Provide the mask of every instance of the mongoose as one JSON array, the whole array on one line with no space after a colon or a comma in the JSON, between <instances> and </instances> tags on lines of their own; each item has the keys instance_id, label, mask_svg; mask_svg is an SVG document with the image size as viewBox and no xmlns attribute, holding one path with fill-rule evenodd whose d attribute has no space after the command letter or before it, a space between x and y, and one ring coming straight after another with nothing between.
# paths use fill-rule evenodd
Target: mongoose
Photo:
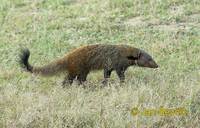
<instances>
[{"instance_id":1,"label":"mongoose","mask_svg":"<svg viewBox=\"0 0 200 128\"><path fill-rule=\"evenodd\" d=\"M103 69L104 71L104 77L103 84L107 84L107 79L110 78L111 73L114 69L115 70L121 82L123 83L125 79L125 77L124 73L129 66L134 65L142 67L157 68L158 66L156 63L149 54L142 50L137 48L126 45L113 45L95 44L97 45L93 45L83 46L74 50L73 50L67 54L62 58L56 60L47 65L40 67L35 67L31 65L30 65L28 60L30 55L30 53L28 49L23 49L21 54L20 57L20 63L23 68L32 73L44 75L54 75L57 73L62 72L66 72L66 76L63 82L63 86L67 85L68 84L72 84L75 78L80 82L78 83L82 84L82 82L86 81L87 76L90 71L95 70Z\"/></svg>"}]
</instances>

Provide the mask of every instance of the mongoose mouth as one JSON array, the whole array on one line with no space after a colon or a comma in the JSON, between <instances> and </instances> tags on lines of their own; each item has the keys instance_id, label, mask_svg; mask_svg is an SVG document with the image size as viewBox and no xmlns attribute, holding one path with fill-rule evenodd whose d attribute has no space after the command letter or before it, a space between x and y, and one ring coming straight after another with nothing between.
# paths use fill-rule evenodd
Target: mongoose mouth
<instances>
[{"instance_id":1,"label":"mongoose mouth","mask_svg":"<svg viewBox=\"0 0 200 128\"><path fill-rule=\"evenodd\" d=\"M156 65L154 66L150 67L152 68L158 68L160 66Z\"/></svg>"},{"instance_id":2,"label":"mongoose mouth","mask_svg":"<svg viewBox=\"0 0 200 128\"><path fill-rule=\"evenodd\" d=\"M151 63L143 64L142 65L140 64L136 65L140 67L153 68L158 68L159 67L156 63L150 62Z\"/></svg>"},{"instance_id":3,"label":"mongoose mouth","mask_svg":"<svg viewBox=\"0 0 200 128\"><path fill-rule=\"evenodd\" d=\"M155 64L148 66L150 68L158 68L159 67L155 62Z\"/></svg>"},{"instance_id":4,"label":"mongoose mouth","mask_svg":"<svg viewBox=\"0 0 200 128\"><path fill-rule=\"evenodd\" d=\"M158 64L154 61L150 61L148 65L149 68L158 68L159 67Z\"/></svg>"}]
</instances>

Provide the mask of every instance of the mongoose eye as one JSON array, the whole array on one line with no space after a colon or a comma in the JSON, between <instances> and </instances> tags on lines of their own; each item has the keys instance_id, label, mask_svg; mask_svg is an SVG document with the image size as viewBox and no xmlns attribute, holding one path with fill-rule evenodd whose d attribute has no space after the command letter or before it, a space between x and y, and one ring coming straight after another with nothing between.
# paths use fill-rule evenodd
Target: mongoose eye
<instances>
[{"instance_id":1,"label":"mongoose eye","mask_svg":"<svg viewBox=\"0 0 200 128\"><path fill-rule=\"evenodd\" d=\"M148 58L148 61L152 61L152 58Z\"/></svg>"},{"instance_id":2,"label":"mongoose eye","mask_svg":"<svg viewBox=\"0 0 200 128\"><path fill-rule=\"evenodd\" d=\"M128 56L126 57L130 60L137 60L139 58L137 57L132 56Z\"/></svg>"}]
</instances>

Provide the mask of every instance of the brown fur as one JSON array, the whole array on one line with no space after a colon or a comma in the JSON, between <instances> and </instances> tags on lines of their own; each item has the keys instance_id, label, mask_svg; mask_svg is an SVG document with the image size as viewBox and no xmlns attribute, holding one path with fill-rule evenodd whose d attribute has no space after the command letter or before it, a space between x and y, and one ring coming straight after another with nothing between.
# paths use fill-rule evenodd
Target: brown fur
<instances>
[{"instance_id":1,"label":"brown fur","mask_svg":"<svg viewBox=\"0 0 200 128\"><path fill-rule=\"evenodd\" d=\"M31 66L28 62L28 59L30 54L28 50L23 51L22 55L21 56L21 64L29 71L33 73L38 73L44 75L52 75L59 72L67 72L67 75L68 74L63 82L63 85L67 84L72 84L73 80L77 77L78 81L81 83L85 81L87 76L90 71L95 70L104 69L104 78L105 78L103 82L105 85L107 82L107 78L109 78L112 71L116 70L118 76L119 76L121 83L122 81L123 83L125 78L124 73L127 68L132 65L137 65L143 67L157 68L158 66L155 62L151 57L151 56L142 50L126 45L104 45L99 44L95 45L90 45L81 47L74 50L65 55L64 57L53 62L46 66L42 67L35 67Z\"/></svg>"}]
</instances>

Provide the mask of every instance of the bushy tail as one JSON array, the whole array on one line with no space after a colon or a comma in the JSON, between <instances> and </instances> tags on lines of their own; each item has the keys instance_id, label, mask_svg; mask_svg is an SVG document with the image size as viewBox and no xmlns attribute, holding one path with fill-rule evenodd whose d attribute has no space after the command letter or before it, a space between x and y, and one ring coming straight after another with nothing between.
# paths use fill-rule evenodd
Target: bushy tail
<instances>
[{"instance_id":1,"label":"bushy tail","mask_svg":"<svg viewBox=\"0 0 200 128\"><path fill-rule=\"evenodd\" d=\"M62 59L56 61L44 66L40 67L34 67L31 65L30 64L28 60L30 55L30 51L27 49L23 49L22 51L21 49L20 59L20 63L21 67L25 69L29 72L48 76L51 75L53 75L62 71L66 70L66 64L64 60Z\"/></svg>"},{"instance_id":2,"label":"bushy tail","mask_svg":"<svg viewBox=\"0 0 200 128\"><path fill-rule=\"evenodd\" d=\"M29 64L28 60L30 55L30 51L27 49L23 49L22 51L21 49L20 59L20 63L21 67L25 69L30 72L33 72L33 67Z\"/></svg>"}]
</instances>

